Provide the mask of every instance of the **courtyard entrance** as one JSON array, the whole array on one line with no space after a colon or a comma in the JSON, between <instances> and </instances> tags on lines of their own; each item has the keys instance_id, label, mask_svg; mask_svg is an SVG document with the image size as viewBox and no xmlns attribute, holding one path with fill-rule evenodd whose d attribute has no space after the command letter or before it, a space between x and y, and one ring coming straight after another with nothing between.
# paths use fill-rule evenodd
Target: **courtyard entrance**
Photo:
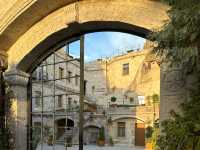
<instances>
[{"instance_id":1,"label":"courtyard entrance","mask_svg":"<svg viewBox=\"0 0 200 150\"><path fill-rule=\"evenodd\" d=\"M33 71L30 78L29 95L31 100L30 107L30 115L29 144L30 150L55 150L59 149L80 150L84 148L88 150L93 149L104 149L117 150L121 148L126 149L144 149L145 145L145 128L149 127L153 129L155 119L159 120L159 92L160 80L159 76L160 72L158 63L153 57L149 58L152 47L150 41L144 39L139 37L127 34L115 32L99 32L78 37L70 41L66 41L64 45L60 45L58 49L53 50ZM96 40L104 41L104 36L119 36L119 41L122 40L121 44L116 46L120 48L123 44L123 40L126 38L131 41L138 39L142 45L135 49L116 50L111 50L109 55L106 49L109 43L107 43L101 53L89 50L88 41L93 35L98 35ZM152 100L153 95L158 98L156 102ZM147 87L151 86L153 82L155 86L149 89ZM95 44L94 39L91 44Z\"/></svg>"},{"instance_id":2,"label":"courtyard entrance","mask_svg":"<svg viewBox=\"0 0 200 150\"><path fill-rule=\"evenodd\" d=\"M92 148L113 149L126 149L126 145L134 146L137 145L144 145L144 128L141 132L137 125L144 124L145 134L151 138L150 134L146 134L146 131L151 131L157 119L162 121L168 118L172 109L176 110L181 100L188 96L187 87L183 82L184 77L181 73L183 69L178 66L170 67L166 61L162 63L156 58L148 53L149 47L152 43L146 43L142 50L137 47L122 47L126 51L120 52L119 46L115 47L115 52L108 56L97 57L90 52L84 55L84 36L93 32L111 31L128 33L134 35L145 38L153 31L159 31L169 18L168 14L169 6L157 1L147 0L142 1L118 0L101 1L97 0L34 0L26 1L14 0L9 2L5 1L1 1L0 14L1 21L0 26L0 54L2 81L5 70L5 78L8 83L8 87L11 92L8 97L11 101L14 108L12 116L13 122L11 143L16 150L33 150L58 149L61 147L65 149L71 149L76 148L83 150L83 146L88 149ZM114 42L110 42L104 35L105 40L104 44L95 43L97 44L90 49L96 50L99 55L103 51L109 52L113 51L108 48L109 43L115 45L119 43L122 45L128 42L122 38L123 42L119 42L118 36L114 35L112 38ZM77 53L70 53L70 45L77 41L81 43ZM8 125L5 120L4 108L2 108L1 118L2 126L4 130L4 123ZM161 106L162 110L159 115L160 101L160 96L162 100ZM136 43L136 39L127 43ZM2 107L5 100L1 98ZM4 96L4 88L0 93ZM145 144L148 141L145 135ZM106 45L102 47L98 45ZM160 85L160 77L162 81ZM2 83L1 87L5 87Z\"/></svg>"}]
</instances>

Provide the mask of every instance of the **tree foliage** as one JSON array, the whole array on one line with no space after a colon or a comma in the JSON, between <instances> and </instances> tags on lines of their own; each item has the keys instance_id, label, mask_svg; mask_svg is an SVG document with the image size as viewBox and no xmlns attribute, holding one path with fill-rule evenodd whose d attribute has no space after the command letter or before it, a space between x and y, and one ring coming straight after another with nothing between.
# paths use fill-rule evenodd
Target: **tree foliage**
<instances>
[{"instance_id":1,"label":"tree foliage","mask_svg":"<svg viewBox=\"0 0 200 150\"><path fill-rule=\"evenodd\" d=\"M200 1L198 0L161 0L169 4L171 8L168 12L169 18L170 18L165 24L162 30L157 32L153 33L151 38L157 43L157 47L154 49L156 53L161 55L163 59L174 60L179 63L188 64L188 61L191 65L190 68L194 67L194 66L198 60L197 61L198 52L200 45L200 30L199 26L200 22Z\"/></svg>"},{"instance_id":2,"label":"tree foliage","mask_svg":"<svg viewBox=\"0 0 200 150\"><path fill-rule=\"evenodd\" d=\"M163 60L168 61L174 62L173 64L177 65L181 64L183 72L186 76L189 74L195 74L197 79L197 83L196 87L190 93L190 98L185 101L180 107L180 112L178 113L173 110L171 112L171 118L162 122L162 133L159 137L157 141L158 149L165 150L195 150L200 149L200 83L200 64L199 60L200 44L200 0L161 0L171 6L169 12L168 10L169 20L165 24L163 28L159 31L155 32L151 35L151 39L157 43L154 49L155 53L160 55Z\"/></svg>"}]
</instances>

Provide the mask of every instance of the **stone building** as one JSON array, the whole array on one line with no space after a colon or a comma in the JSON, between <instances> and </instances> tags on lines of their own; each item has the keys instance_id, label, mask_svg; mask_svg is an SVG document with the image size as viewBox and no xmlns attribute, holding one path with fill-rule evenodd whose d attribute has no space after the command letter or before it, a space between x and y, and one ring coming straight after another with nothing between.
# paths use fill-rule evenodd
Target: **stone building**
<instances>
[{"instance_id":1,"label":"stone building","mask_svg":"<svg viewBox=\"0 0 200 150\"><path fill-rule=\"evenodd\" d=\"M66 47L60 49L51 55L42 62L35 70L32 74L32 109L31 111L32 115L32 119L33 135L35 133L37 138L43 137L42 142L47 144L49 138L53 137L56 143L63 143L69 142L73 144L78 142L78 138L79 128L78 124L79 120L79 96L80 86L79 82L80 78L80 63L78 59L71 57L65 49ZM96 111L96 107L94 103L88 95L85 95L84 104L84 119L88 120L84 127L86 128L90 127L90 112ZM71 141L65 141L67 137ZM40 132L36 133L38 129Z\"/></svg>"},{"instance_id":2,"label":"stone building","mask_svg":"<svg viewBox=\"0 0 200 150\"><path fill-rule=\"evenodd\" d=\"M74 142L78 140L78 123L77 125L78 119L78 113L74 110L78 111L79 105L79 72L80 68L79 67L79 63L77 60L73 61L68 61L73 59L73 57L69 56L65 50L62 48L50 56L45 60L44 60L42 64L36 68L32 75L32 124L33 128L37 128L42 129L47 133L43 135L44 139L43 139L45 143L50 136L54 135L57 142L64 141L65 134L69 129L77 134L73 133L72 139Z\"/></svg>"},{"instance_id":3,"label":"stone building","mask_svg":"<svg viewBox=\"0 0 200 150\"><path fill-rule=\"evenodd\" d=\"M153 126L153 122L159 119L159 103L153 103L153 96L159 97L160 93L160 67L159 62L151 53L151 47L145 47L145 49L138 51L129 51L125 54L118 56L113 57L109 59L100 59L87 63L85 67L86 72L87 88L87 94L91 95L98 105L105 109L107 121L106 125L108 132L108 136L112 138L116 144L140 145L144 145L144 132L145 127L149 126ZM139 131L139 126L143 127L143 131Z\"/></svg>"},{"instance_id":4,"label":"stone building","mask_svg":"<svg viewBox=\"0 0 200 150\"><path fill-rule=\"evenodd\" d=\"M159 62L150 54L151 48L147 48L140 51L129 51L125 54L107 59L100 59L85 64L85 83L84 118L84 144L96 144L98 137L100 127L105 127L106 143L109 143L109 139L112 138L115 144L144 145L144 140L145 127L153 125L153 122L159 118L159 104L152 103L152 95L159 95L160 77ZM57 143L65 143L65 137L71 137L71 143L78 143L79 101L79 60L68 61L74 59L62 48L46 59L32 74L32 122L33 128L41 128L41 121L44 129L43 141L47 143L49 136L54 135ZM142 127L143 131L139 131L138 126ZM55 111L55 115L51 113ZM68 135L70 131L72 135ZM115 101L112 100L114 97Z\"/></svg>"}]
</instances>

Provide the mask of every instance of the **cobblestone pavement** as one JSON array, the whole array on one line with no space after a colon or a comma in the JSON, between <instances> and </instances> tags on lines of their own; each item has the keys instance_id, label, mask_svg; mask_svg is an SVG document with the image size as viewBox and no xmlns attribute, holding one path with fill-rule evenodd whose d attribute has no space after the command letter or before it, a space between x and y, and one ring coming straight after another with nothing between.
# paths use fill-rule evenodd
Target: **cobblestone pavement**
<instances>
[{"instance_id":1,"label":"cobblestone pavement","mask_svg":"<svg viewBox=\"0 0 200 150\"><path fill-rule=\"evenodd\" d=\"M113 147L107 146L101 147L94 145L86 145L85 147L84 145L84 150L145 150L145 148L143 147L136 147L120 146L111 146ZM54 148L54 150L78 150L78 146L72 147L68 147L67 149L63 147L65 146L62 145L56 145ZM43 146L43 150L53 150L53 146L49 146L44 144ZM39 148L38 146L37 150L41 150L40 146Z\"/></svg>"}]
</instances>

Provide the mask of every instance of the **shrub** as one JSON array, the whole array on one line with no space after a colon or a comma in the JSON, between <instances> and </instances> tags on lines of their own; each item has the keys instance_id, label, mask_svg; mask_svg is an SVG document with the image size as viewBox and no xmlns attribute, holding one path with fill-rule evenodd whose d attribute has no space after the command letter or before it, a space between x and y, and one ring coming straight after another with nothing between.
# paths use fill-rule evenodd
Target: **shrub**
<instances>
[{"instance_id":1,"label":"shrub","mask_svg":"<svg viewBox=\"0 0 200 150\"><path fill-rule=\"evenodd\" d=\"M152 137L153 130L153 127L149 126L146 128L145 137L148 139Z\"/></svg>"},{"instance_id":2,"label":"shrub","mask_svg":"<svg viewBox=\"0 0 200 150\"><path fill-rule=\"evenodd\" d=\"M110 137L109 142L112 147L114 144L112 137Z\"/></svg>"},{"instance_id":3,"label":"shrub","mask_svg":"<svg viewBox=\"0 0 200 150\"><path fill-rule=\"evenodd\" d=\"M111 102L116 102L117 98L114 96L111 97Z\"/></svg>"},{"instance_id":4,"label":"shrub","mask_svg":"<svg viewBox=\"0 0 200 150\"><path fill-rule=\"evenodd\" d=\"M104 129L105 131L104 127L101 127L99 133L99 135L98 140L105 141L105 133Z\"/></svg>"}]
</instances>

